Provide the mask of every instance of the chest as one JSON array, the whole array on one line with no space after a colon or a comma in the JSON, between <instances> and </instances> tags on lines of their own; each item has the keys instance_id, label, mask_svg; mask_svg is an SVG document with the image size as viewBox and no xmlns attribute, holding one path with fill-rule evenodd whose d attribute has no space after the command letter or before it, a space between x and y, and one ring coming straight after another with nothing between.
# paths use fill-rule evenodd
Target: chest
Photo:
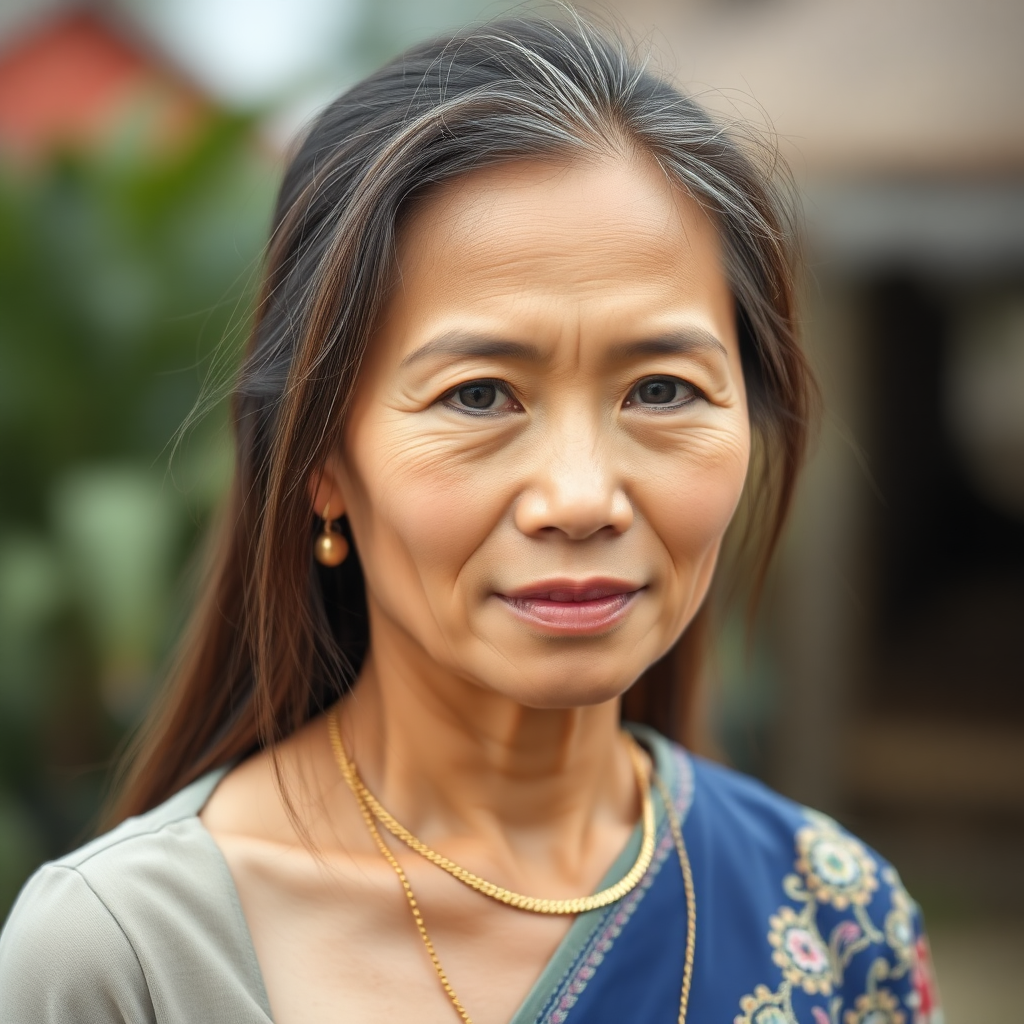
<instances>
[{"instance_id":1,"label":"chest","mask_svg":"<svg viewBox=\"0 0 1024 1024\"><path fill-rule=\"evenodd\" d=\"M221 844L236 885L276 1024L359 1024L387 1020L447 1024L459 1020L431 962L398 879L390 867L375 856L318 861L302 853L284 855L241 841ZM569 929L573 919L531 914L505 907L470 890L431 865L414 857L401 858L430 938L451 985L475 1024L504 1024L511 1019Z\"/></svg>"}]
</instances>

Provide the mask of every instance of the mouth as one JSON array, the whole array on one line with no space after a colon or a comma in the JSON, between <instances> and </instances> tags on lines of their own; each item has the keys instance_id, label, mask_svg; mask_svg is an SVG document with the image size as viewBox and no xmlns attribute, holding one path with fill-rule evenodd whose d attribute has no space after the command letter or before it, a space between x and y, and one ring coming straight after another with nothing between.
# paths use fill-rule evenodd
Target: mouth
<instances>
[{"instance_id":1,"label":"mouth","mask_svg":"<svg viewBox=\"0 0 1024 1024\"><path fill-rule=\"evenodd\" d=\"M547 581L510 592L497 595L518 618L546 632L561 635L577 635L598 634L609 630L623 619L636 599L645 588L632 582L605 578L595 578L578 581L562 579Z\"/></svg>"}]
</instances>

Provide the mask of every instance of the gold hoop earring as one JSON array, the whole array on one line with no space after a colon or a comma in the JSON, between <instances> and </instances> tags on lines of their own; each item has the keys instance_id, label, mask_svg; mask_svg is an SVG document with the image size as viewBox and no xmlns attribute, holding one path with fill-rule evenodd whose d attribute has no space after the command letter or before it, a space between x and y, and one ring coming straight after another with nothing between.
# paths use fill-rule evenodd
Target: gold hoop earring
<instances>
[{"instance_id":1,"label":"gold hoop earring","mask_svg":"<svg viewBox=\"0 0 1024 1024\"><path fill-rule=\"evenodd\" d=\"M316 539L314 547L314 556L319 563L328 567L335 567L341 564L346 558L349 552L349 545L346 539L335 527L329 516L329 504L324 508L323 519L323 529Z\"/></svg>"}]
</instances>

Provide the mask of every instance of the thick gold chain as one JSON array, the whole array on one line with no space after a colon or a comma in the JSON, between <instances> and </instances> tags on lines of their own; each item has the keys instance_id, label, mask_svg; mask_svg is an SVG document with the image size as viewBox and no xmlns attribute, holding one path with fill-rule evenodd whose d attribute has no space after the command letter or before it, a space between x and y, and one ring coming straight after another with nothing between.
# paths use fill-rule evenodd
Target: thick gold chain
<instances>
[{"instance_id":1,"label":"thick gold chain","mask_svg":"<svg viewBox=\"0 0 1024 1024\"><path fill-rule=\"evenodd\" d=\"M341 737L337 713L335 708L328 716L328 728L331 742L339 768L355 797L362 816L379 851L395 873L402 887L419 933L440 983L461 1020L466 1024L472 1021L447 978L426 928L418 903L404 870L381 836L374 818L380 816L366 800L373 797L362 783L354 766L347 756ZM653 779L664 805L683 878L687 915L686 942L678 1019L678 1024L685 1024L694 963L696 918L695 892L691 869L679 819L667 787L655 772ZM472 887L509 905L539 913L575 913L579 911L538 910L527 904L534 903L568 904L578 901L547 901L521 896L485 882L483 884L507 895L511 899L503 899L476 886ZM482 882L474 875L435 853L406 832L408 836L430 853L427 859L454 874L449 868L456 868L470 878ZM641 784L645 818L644 842L647 838L647 812L651 819L651 850L653 855L653 810L648 786ZM629 736L631 757L641 782L643 769L635 741ZM379 803L379 808L398 828L402 828ZM594 896L602 896L617 887L613 886ZM516 904L511 898L522 900L524 904ZM598 906L607 906L613 900L608 900ZM407 842L417 853L421 851Z\"/></svg>"},{"instance_id":2,"label":"thick gold chain","mask_svg":"<svg viewBox=\"0 0 1024 1024\"><path fill-rule=\"evenodd\" d=\"M627 733L629 752L642 800L643 837L637 860L627 874L612 886L588 896L559 900L528 896L511 891L481 878L428 847L399 823L376 799L363 783L355 766L348 757L342 742L335 708L328 717L331 742L340 771L350 787L360 800L365 803L379 823L414 851L474 890L507 905L530 912L555 915L574 915L606 906L620 899L634 888L644 876L652 860L655 844L654 811L641 753L634 739Z\"/></svg>"}]
</instances>

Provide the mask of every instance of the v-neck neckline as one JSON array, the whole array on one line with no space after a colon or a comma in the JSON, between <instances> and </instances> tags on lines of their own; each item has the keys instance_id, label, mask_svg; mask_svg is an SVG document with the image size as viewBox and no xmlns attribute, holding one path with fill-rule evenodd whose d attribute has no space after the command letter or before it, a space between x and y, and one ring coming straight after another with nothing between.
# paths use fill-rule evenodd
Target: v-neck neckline
<instances>
[{"instance_id":1,"label":"v-neck neckline","mask_svg":"<svg viewBox=\"0 0 1024 1024\"><path fill-rule=\"evenodd\" d=\"M507 1024L534 1024L553 993L576 962L593 935L614 909L614 905L578 914L526 996ZM195 803L195 820L210 851L215 853L236 924L236 938L260 990L254 994L269 1022L273 1021L266 985L235 881L223 852L200 818L200 814L219 783L234 766L229 765L211 771L187 787ZM678 789L678 770L673 762L670 743L653 729L629 723L627 727L651 755L656 770L672 794ZM597 890L608 887L622 878L636 861L642 840L642 824L638 822L625 845L597 886ZM660 800L654 800L655 834L660 837L665 827L665 810ZM682 820L688 807L680 808Z\"/></svg>"},{"instance_id":2,"label":"v-neck neckline","mask_svg":"<svg viewBox=\"0 0 1024 1024\"><path fill-rule=\"evenodd\" d=\"M576 963L594 935L616 908L615 904L607 907L577 915L572 925L541 972L524 1001L510 1019L508 1024L535 1024L553 994ZM672 759L670 743L654 730L644 726L627 723L626 727L649 753L654 763L654 768L674 796L678 787L678 771ZM610 886L623 877L636 861L642 840L642 824L638 822L629 839L598 885L597 890ZM666 826L665 808L659 799L654 799L656 841L660 838ZM685 817L686 807L682 809L681 820Z\"/></svg>"}]
</instances>

